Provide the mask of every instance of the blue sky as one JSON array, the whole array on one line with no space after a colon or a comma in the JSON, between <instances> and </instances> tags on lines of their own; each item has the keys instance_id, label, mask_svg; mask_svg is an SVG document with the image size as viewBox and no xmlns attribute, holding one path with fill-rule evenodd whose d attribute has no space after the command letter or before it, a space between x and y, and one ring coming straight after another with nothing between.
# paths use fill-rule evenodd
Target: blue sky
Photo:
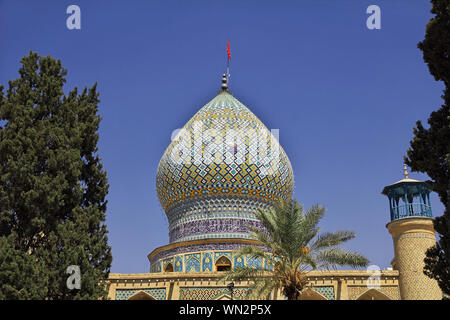
<instances>
[{"instance_id":1,"label":"blue sky","mask_svg":"<svg viewBox=\"0 0 450 320\"><path fill-rule=\"evenodd\" d=\"M295 197L307 207L318 202L328 208L322 223L323 231L354 230L358 236L345 247L359 251L383 269L389 267L393 254L392 240L385 226L389 219L388 200L380 194L383 187L403 178L402 159L413 135L412 130L417 120L426 121L430 113L440 107L443 85L432 79L416 45L424 36L431 9L429 1L396 0L392 1L371 0L247 1L192 0L188 1L30 1L0 1L0 83L6 86L8 80L18 78L19 60L31 50L58 58L68 70L66 92L75 86L90 86L97 81L101 100L99 111L103 119L100 130L99 152L108 173L110 188L108 198L107 223L113 255L112 272L148 272L149 266L146 256L155 248L168 243L168 223L155 192L155 174L159 160L170 141L171 131L181 127L202 106L213 98L220 85L220 77L226 67L226 40L230 40L232 58L230 87L235 97L246 105L271 129L280 129L280 142L290 158L295 174ZM368 30L366 9L371 3L381 7L381 30ZM81 30L68 30L66 8L73 3L81 8ZM434 193L431 197L434 215L442 215L443 207ZM426 179L424 175L412 173L411 178Z\"/></svg>"}]
</instances>

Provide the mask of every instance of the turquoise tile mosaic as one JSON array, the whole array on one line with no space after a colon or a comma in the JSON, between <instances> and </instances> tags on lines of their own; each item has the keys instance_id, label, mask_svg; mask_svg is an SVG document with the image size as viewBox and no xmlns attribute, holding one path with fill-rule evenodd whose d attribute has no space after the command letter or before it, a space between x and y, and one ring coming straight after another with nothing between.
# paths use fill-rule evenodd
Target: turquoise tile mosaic
<instances>
[{"instance_id":1,"label":"turquoise tile mosaic","mask_svg":"<svg viewBox=\"0 0 450 320\"><path fill-rule=\"evenodd\" d=\"M313 287L313 289L325 297L330 300L334 300L335 298L334 286L318 286L317 287Z\"/></svg>"},{"instance_id":2,"label":"turquoise tile mosaic","mask_svg":"<svg viewBox=\"0 0 450 320\"><path fill-rule=\"evenodd\" d=\"M165 300L166 298L166 289L164 288L157 288L155 289L117 289L116 292L115 299L118 300L126 300L133 296L135 294L142 291L146 293L156 300Z\"/></svg>"}]
</instances>

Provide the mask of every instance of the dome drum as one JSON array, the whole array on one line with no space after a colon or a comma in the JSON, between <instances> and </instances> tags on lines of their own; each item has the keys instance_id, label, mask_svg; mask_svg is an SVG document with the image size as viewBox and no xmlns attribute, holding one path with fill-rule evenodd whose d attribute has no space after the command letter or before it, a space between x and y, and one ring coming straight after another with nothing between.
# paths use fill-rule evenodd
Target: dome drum
<instances>
[{"instance_id":1,"label":"dome drum","mask_svg":"<svg viewBox=\"0 0 450 320\"><path fill-rule=\"evenodd\" d=\"M238 218L239 219L228 218L216 219L208 218L210 219L197 220L183 224L171 229L169 233L171 243L198 239L213 238L249 238L248 226L262 228L261 223L256 220L250 220Z\"/></svg>"},{"instance_id":2,"label":"dome drum","mask_svg":"<svg viewBox=\"0 0 450 320\"><path fill-rule=\"evenodd\" d=\"M256 198L249 198L234 196L212 197L203 199L193 200L188 203L185 202L170 209L167 214L169 218L169 231L170 243L175 242L212 237L213 238L248 238L248 234L247 225L258 226L260 225L254 213L258 208L267 208L273 204L269 201Z\"/></svg>"}]
</instances>

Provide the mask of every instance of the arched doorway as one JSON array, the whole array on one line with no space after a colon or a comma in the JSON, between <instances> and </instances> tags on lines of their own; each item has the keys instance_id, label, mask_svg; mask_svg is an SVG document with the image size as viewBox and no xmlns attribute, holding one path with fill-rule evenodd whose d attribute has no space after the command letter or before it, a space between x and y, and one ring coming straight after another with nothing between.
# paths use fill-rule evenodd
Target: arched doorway
<instances>
[{"instance_id":1,"label":"arched doorway","mask_svg":"<svg viewBox=\"0 0 450 320\"><path fill-rule=\"evenodd\" d=\"M173 272L174 270L172 263L169 263L165 266L164 271L165 272Z\"/></svg>"},{"instance_id":2,"label":"arched doorway","mask_svg":"<svg viewBox=\"0 0 450 320\"><path fill-rule=\"evenodd\" d=\"M231 270L231 261L227 258L225 256L221 256L218 260L217 259L215 264L216 266L216 271L227 271Z\"/></svg>"}]
</instances>

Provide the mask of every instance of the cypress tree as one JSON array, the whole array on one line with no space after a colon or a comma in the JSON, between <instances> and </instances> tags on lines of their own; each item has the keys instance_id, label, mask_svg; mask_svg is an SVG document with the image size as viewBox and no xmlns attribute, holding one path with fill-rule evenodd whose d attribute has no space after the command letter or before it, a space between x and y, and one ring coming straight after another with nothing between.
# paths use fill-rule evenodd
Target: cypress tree
<instances>
[{"instance_id":1,"label":"cypress tree","mask_svg":"<svg viewBox=\"0 0 450 320\"><path fill-rule=\"evenodd\" d=\"M108 232L105 223L106 201L109 185L98 152L98 131L101 118L98 114L99 94L94 84L90 89L85 88L79 93L76 87L66 95L63 90L67 73L60 61L49 56L43 57L33 52L21 59L20 77L10 81L6 92L0 86L0 299L96 299L106 297L106 289L100 282L106 279L109 273L112 258L107 236ZM66 283L70 274L65 272L70 265L79 266L81 273L81 288L70 290Z\"/></svg>"},{"instance_id":2,"label":"cypress tree","mask_svg":"<svg viewBox=\"0 0 450 320\"><path fill-rule=\"evenodd\" d=\"M445 208L444 215L434 218L434 227L440 237L437 244L429 249L426 254L424 273L430 277L436 279L444 294L450 295L450 173L449 169L450 165L450 0L432 0L432 12L435 16L430 20L426 28L425 39L417 46L423 51L423 57L436 81L443 81L445 87L443 97L444 104L436 111L432 112L428 120L429 128L427 129L418 121L414 130L414 136L407 151L406 163L410 166L412 170L426 173L433 180L429 181L432 188L439 196Z\"/></svg>"}]
</instances>

